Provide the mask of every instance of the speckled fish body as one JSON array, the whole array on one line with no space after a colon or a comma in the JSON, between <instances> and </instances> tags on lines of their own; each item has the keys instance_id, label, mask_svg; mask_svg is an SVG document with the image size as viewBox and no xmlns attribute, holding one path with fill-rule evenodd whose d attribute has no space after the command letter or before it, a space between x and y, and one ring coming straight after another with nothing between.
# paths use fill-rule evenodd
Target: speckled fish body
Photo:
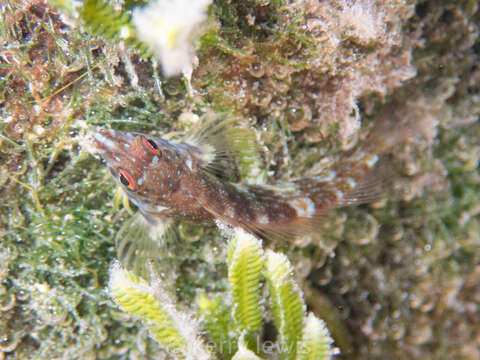
<instances>
[{"instance_id":1,"label":"speckled fish body","mask_svg":"<svg viewBox=\"0 0 480 360\"><path fill-rule=\"evenodd\" d=\"M132 202L138 206L140 212L149 222L154 223L166 217L182 218L201 224L213 224L215 220L235 226L239 226L257 235L285 234L294 235L304 234L312 230L320 216L332 208L368 202L376 197L370 180L363 181L380 158L374 151L379 148L372 144L363 146L351 156L343 158L330 168L314 176L274 185L252 186L232 184L212 174L205 169L209 161L202 148L187 142L174 143L163 138L111 130L102 129L90 135L91 150L104 159L113 176L125 190Z\"/></svg>"}]
</instances>

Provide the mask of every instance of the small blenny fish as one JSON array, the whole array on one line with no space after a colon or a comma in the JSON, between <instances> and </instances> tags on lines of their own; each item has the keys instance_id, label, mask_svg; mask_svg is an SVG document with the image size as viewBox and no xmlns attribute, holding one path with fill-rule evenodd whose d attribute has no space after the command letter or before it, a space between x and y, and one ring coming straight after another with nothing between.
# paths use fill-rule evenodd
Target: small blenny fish
<instances>
[{"instance_id":1,"label":"small blenny fish","mask_svg":"<svg viewBox=\"0 0 480 360\"><path fill-rule=\"evenodd\" d=\"M100 156L106 163L111 173L146 220L153 225L169 217L188 220L200 224L213 224L217 221L241 228L262 238L304 235L314 230L322 215L333 208L370 202L379 199L381 178L372 171L387 145L373 141L367 142L355 152L341 156L337 163L313 176L272 185L240 185L224 180L209 168L224 151L216 148L217 142L222 135L222 130L208 136L188 136L177 142L138 133L101 129L89 135L87 140L89 151Z\"/></svg>"}]
</instances>

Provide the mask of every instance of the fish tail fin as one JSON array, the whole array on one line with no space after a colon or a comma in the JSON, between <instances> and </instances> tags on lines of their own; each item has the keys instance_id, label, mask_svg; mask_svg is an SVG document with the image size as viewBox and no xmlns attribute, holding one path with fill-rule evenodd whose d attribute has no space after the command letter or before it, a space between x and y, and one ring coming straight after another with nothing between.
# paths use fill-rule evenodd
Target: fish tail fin
<instances>
[{"instance_id":1,"label":"fish tail fin","mask_svg":"<svg viewBox=\"0 0 480 360\"><path fill-rule=\"evenodd\" d=\"M375 120L374 127L362 146L365 148L375 148L378 155L382 155L391 152L394 147L413 139L420 135L427 139L433 137L435 133L437 122L433 118L424 113L426 111L416 103L400 103L396 101L386 104Z\"/></svg>"}]
</instances>

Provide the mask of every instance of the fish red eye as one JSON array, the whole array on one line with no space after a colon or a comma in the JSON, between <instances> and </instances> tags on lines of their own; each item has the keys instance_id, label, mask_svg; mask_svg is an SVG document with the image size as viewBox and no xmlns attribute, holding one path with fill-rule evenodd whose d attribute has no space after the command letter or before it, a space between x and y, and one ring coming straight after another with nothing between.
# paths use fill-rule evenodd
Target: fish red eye
<instances>
[{"instance_id":1,"label":"fish red eye","mask_svg":"<svg viewBox=\"0 0 480 360\"><path fill-rule=\"evenodd\" d=\"M119 177L120 182L125 186L130 189L132 190L135 189L135 185L134 181L132 177L128 172L124 170L120 170Z\"/></svg>"},{"instance_id":2,"label":"fish red eye","mask_svg":"<svg viewBox=\"0 0 480 360\"><path fill-rule=\"evenodd\" d=\"M157 154L159 153L159 149L158 146L153 140L149 139L143 138L143 142L146 148L150 151L155 154Z\"/></svg>"}]
</instances>

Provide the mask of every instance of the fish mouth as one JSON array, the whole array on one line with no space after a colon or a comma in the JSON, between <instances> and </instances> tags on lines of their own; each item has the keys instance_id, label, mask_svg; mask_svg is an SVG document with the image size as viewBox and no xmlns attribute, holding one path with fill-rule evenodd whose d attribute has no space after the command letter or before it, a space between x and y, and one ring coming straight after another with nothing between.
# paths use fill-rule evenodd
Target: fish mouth
<instances>
[{"instance_id":1,"label":"fish mouth","mask_svg":"<svg viewBox=\"0 0 480 360\"><path fill-rule=\"evenodd\" d=\"M124 152L126 150L121 148L123 143L123 147L128 147L135 141L135 135L133 134L115 130L101 128L94 131L89 131L79 142L84 149L93 155L102 157L103 159L108 160L112 155Z\"/></svg>"},{"instance_id":2,"label":"fish mouth","mask_svg":"<svg viewBox=\"0 0 480 360\"><path fill-rule=\"evenodd\" d=\"M94 132L92 131L88 132L79 142L82 147L86 150L93 155L102 155L108 151L115 151L118 149L118 145L116 144L114 131L101 128Z\"/></svg>"},{"instance_id":3,"label":"fish mouth","mask_svg":"<svg viewBox=\"0 0 480 360\"><path fill-rule=\"evenodd\" d=\"M93 155L97 157L99 154L99 149L95 141L93 136L94 132L90 131L85 134L79 137L78 142L82 149Z\"/></svg>"}]
</instances>

